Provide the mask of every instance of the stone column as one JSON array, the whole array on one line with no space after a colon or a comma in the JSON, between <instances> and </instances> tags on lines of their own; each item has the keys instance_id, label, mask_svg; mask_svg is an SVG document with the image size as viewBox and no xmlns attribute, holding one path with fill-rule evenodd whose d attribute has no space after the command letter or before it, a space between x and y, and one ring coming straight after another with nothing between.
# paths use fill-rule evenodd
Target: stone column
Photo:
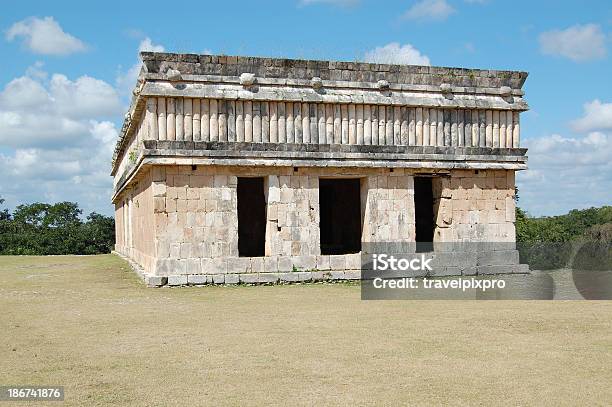
<instances>
[{"instance_id":1,"label":"stone column","mask_svg":"<svg viewBox=\"0 0 612 407\"><path fill-rule=\"evenodd\" d=\"M201 141L210 141L210 103L209 99L202 99L201 102Z\"/></svg>"},{"instance_id":2,"label":"stone column","mask_svg":"<svg viewBox=\"0 0 612 407\"><path fill-rule=\"evenodd\" d=\"M364 130L364 138L363 143L366 145L371 145L372 143L372 127L371 106L369 105L364 105L364 124L363 122Z\"/></svg>"},{"instance_id":3,"label":"stone column","mask_svg":"<svg viewBox=\"0 0 612 407\"><path fill-rule=\"evenodd\" d=\"M252 118L253 140L251 141L258 143L262 142L262 130L261 107L261 102L257 101L252 101Z\"/></svg>"},{"instance_id":4,"label":"stone column","mask_svg":"<svg viewBox=\"0 0 612 407\"><path fill-rule=\"evenodd\" d=\"M244 101L244 122L245 142L253 142L253 107L251 101Z\"/></svg>"},{"instance_id":5,"label":"stone column","mask_svg":"<svg viewBox=\"0 0 612 407\"><path fill-rule=\"evenodd\" d=\"M218 140L224 142L228 140L228 135L227 130L228 132L227 121L227 115L229 100L219 100L217 104L217 108L218 110L217 114L218 128L218 136L219 136Z\"/></svg>"},{"instance_id":6,"label":"stone column","mask_svg":"<svg viewBox=\"0 0 612 407\"><path fill-rule=\"evenodd\" d=\"M193 114L193 141L201 141L201 101L198 99L194 99L192 104Z\"/></svg>"},{"instance_id":7,"label":"stone column","mask_svg":"<svg viewBox=\"0 0 612 407\"><path fill-rule=\"evenodd\" d=\"M277 106L277 102L270 102L269 104L270 112L269 110L270 120L270 142L275 143L279 143L278 132L278 119Z\"/></svg>"},{"instance_id":8,"label":"stone column","mask_svg":"<svg viewBox=\"0 0 612 407\"><path fill-rule=\"evenodd\" d=\"M479 141L478 145L481 147L486 147L486 114L485 110L479 110L478 112L479 134Z\"/></svg>"},{"instance_id":9,"label":"stone column","mask_svg":"<svg viewBox=\"0 0 612 407\"><path fill-rule=\"evenodd\" d=\"M278 137L279 143L287 143L287 136L286 129L287 131L286 116L286 107L284 102L278 102L277 106L278 122Z\"/></svg>"},{"instance_id":10,"label":"stone column","mask_svg":"<svg viewBox=\"0 0 612 407\"><path fill-rule=\"evenodd\" d=\"M444 146L445 144L444 127L445 117L444 113L444 109L437 109L437 115L438 119L437 126L437 141L436 145L439 146Z\"/></svg>"},{"instance_id":11,"label":"stone column","mask_svg":"<svg viewBox=\"0 0 612 407\"><path fill-rule=\"evenodd\" d=\"M157 98L147 98L146 105L146 111L145 118L147 126L147 139L152 140L157 140L159 136L158 134L157 127L158 122L157 115Z\"/></svg>"},{"instance_id":12,"label":"stone column","mask_svg":"<svg viewBox=\"0 0 612 407\"><path fill-rule=\"evenodd\" d=\"M166 140L167 136L166 109L166 99L161 97L157 98L157 112L158 122L159 140Z\"/></svg>"},{"instance_id":13,"label":"stone column","mask_svg":"<svg viewBox=\"0 0 612 407\"><path fill-rule=\"evenodd\" d=\"M356 108L356 144L361 145L365 144L364 143L364 106L362 105L357 105Z\"/></svg>"},{"instance_id":14,"label":"stone column","mask_svg":"<svg viewBox=\"0 0 612 407\"><path fill-rule=\"evenodd\" d=\"M318 144L327 144L327 120L325 104L321 103L317 104L318 128Z\"/></svg>"},{"instance_id":15,"label":"stone column","mask_svg":"<svg viewBox=\"0 0 612 407\"><path fill-rule=\"evenodd\" d=\"M513 131L512 135L513 145L512 143L513 148L519 148L520 146L520 121L519 112L514 111L516 112L512 112L513 116Z\"/></svg>"},{"instance_id":16,"label":"stone column","mask_svg":"<svg viewBox=\"0 0 612 407\"><path fill-rule=\"evenodd\" d=\"M401 145L408 145L409 141L409 110L407 106L402 106L400 114L401 115L400 134L400 141Z\"/></svg>"},{"instance_id":17,"label":"stone column","mask_svg":"<svg viewBox=\"0 0 612 407\"><path fill-rule=\"evenodd\" d=\"M379 133L378 112L378 105L371 105L371 114L372 132L371 137L372 141L371 145L378 145L379 143Z\"/></svg>"},{"instance_id":18,"label":"stone column","mask_svg":"<svg viewBox=\"0 0 612 407\"><path fill-rule=\"evenodd\" d=\"M334 144L334 130L335 126L334 125L334 107L330 104L325 104L325 113L326 133L325 131L326 137L326 144Z\"/></svg>"},{"instance_id":19,"label":"stone column","mask_svg":"<svg viewBox=\"0 0 612 407\"><path fill-rule=\"evenodd\" d=\"M176 98L175 103L175 126L176 128L175 133L177 141L183 141L184 139L184 102L183 98Z\"/></svg>"},{"instance_id":20,"label":"stone column","mask_svg":"<svg viewBox=\"0 0 612 407\"><path fill-rule=\"evenodd\" d=\"M506 122L507 124L506 117L506 111L500 111L499 115L501 116L499 117L500 123L500 148L506 148L506 141L505 137L506 131Z\"/></svg>"},{"instance_id":21,"label":"stone column","mask_svg":"<svg viewBox=\"0 0 612 407\"><path fill-rule=\"evenodd\" d=\"M394 141L394 115L393 117L394 112L393 107L387 105L386 109L386 113L385 134L385 145L393 145Z\"/></svg>"},{"instance_id":22,"label":"stone column","mask_svg":"<svg viewBox=\"0 0 612 407\"><path fill-rule=\"evenodd\" d=\"M243 101L238 100L236 103L236 140L239 142L245 142L245 137L244 114L244 106Z\"/></svg>"},{"instance_id":23,"label":"stone column","mask_svg":"<svg viewBox=\"0 0 612 407\"><path fill-rule=\"evenodd\" d=\"M492 111L490 110L486 110L486 119L485 117L486 125L486 140L485 142L487 147L492 147L493 145L493 124Z\"/></svg>"},{"instance_id":24,"label":"stone column","mask_svg":"<svg viewBox=\"0 0 612 407\"><path fill-rule=\"evenodd\" d=\"M450 145L454 146L458 146L458 130L457 109L450 109L450 117L451 127L450 131L451 135L451 143Z\"/></svg>"},{"instance_id":25,"label":"stone column","mask_svg":"<svg viewBox=\"0 0 612 407\"><path fill-rule=\"evenodd\" d=\"M428 116L429 116L430 127L429 134L429 145L432 146L436 146L437 142L437 118L438 114L437 109L430 108Z\"/></svg>"},{"instance_id":26,"label":"stone column","mask_svg":"<svg viewBox=\"0 0 612 407\"><path fill-rule=\"evenodd\" d=\"M262 142L266 143L270 143L270 136L269 107L269 102L264 101L260 103L261 117L261 134Z\"/></svg>"},{"instance_id":27,"label":"stone column","mask_svg":"<svg viewBox=\"0 0 612 407\"><path fill-rule=\"evenodd\" d=\"M460 108L457 112L457 116L458 138L458 146L462 147L465 146L465 110L461 109Z\"/></svg>"},{"instance_id":28,"label":"stone column","mask_svg":"<svg viewBox=\"0 0 612 407\"><path fill-rule=\"evenodd\" d=\"M172 141L176 140L176 131L175 108L175 98L167 98L167 121L166 119L167 125L167 129L166 133L167 135L167 139Z\"/></svg>"},{"instance_id":29,"label":"stone column","mask_svg":"<svg viewBox=\"0 0 612 407\"><path fill-rule=\"evenodd\" d=\"M382 105L378 105L378 144L381 145L385 145L386 143L386 107Z\"/></svg>"},{"instance_id":30,"label":"stone column","mask_svg":"<svg viewBox=\"0 0 612 407\"><path fill-rule=\"evenodd\" d=\"M230 99L227 103L227 141L234 142L236 141L236 101Z\"/></svg>"},{"instance_id":31,"label":"stone column","mask_svg":"<svg viewBox=\"0 0 612 407\"><path fill-rule=\"evenodd\" d=\"M472 146L472 134L471 111L469 110L465 110L464 113L465 132L464 136L464 140L465 146Z\"/></svg>"},{"instance_id":32,"label":"stone column","mask_svg":"<svg viewBox=\"0 0 612 407\"><path fill-rule=\"evenodd\" d=\"M348 144L356 144L356 137L357 139L356 130L356 125L357 127L356 118L356 110L354 104L350 104L348 107Z\"/></svg>"},{"instance_id":33,"label":"stone column","mask_svg":"<svg viewBox=\"0 0 612 407\"><path fill-rule=\"evenodd\" d=\"M311 139L310 130L310 111L308 103L301 103L302 116L302 120L301 124L302 128L302 137L303 143L310 144Z\"/></svg>"},{"instance_id":34,"label":"stone column","mask_svg":"<svg viewBox=\"0 0 612 407\"><path fill-rule=\"evenodd\" d=\"M416 109L414 108L408 108L409 117L408 132L408 145L412 146L416 145Z\"/></svg>"},{"instance_id":35,"label":"stone column","mask_svg":"<svg viewBox=\"0 0 612 407\"><path fill-rule=\"evenodd\" d=\"M492 130L493 134L492 133L493 141L493 147L495 148L499 148L500 144L500 119L499 112L498 110L494 110L492 114L493 128Z\"/></svg>"},{"instance_id":36,"label":"stone column","mask_svg":"<svg viewBox=\"0 0 612 407\"><path fill-rule=\"evenodd\" d=\"M472 110L471 111L471 117L472 139L472 144L470 144L474 147L478 147L479 145L479 119L478 110L474 109Z\"/></svg>"},{"instance_id":37,"label":"stone column","mask_svg":"<svg viewBox=\"0 0 612 407\"><path fill-rule=\"evenodd\" d=\"M334 119L333 120L333 135L334 133L333 142L335 144L342 144L342 125L341 108L339 104L333 104L333 110L334 114L333 115Z\"/></svg>"},{"instance_id":38,"label":"stone column","mask_svg":"<svg viewBox=\"0 0 612 407\"><path fill-rule=\"evenodd\" d=\"M401 108L398 106L394 106L393 109L393 115L394 119L393 126L393 144L396 145L401 145Z\"/></svg>"},{"instance_id":39,"label":"stone column","mask_svg":"<svg viewBox=\"0 0 612 407\"><path fill-rule=\"evenodd\" d=\"M349 127L348 108L347 104L342 104L341 107L341 143L344 144L349 144Z\"/></svg>"},{"instance_id":40,"label":"stone column","mask_svg":"<svg viewBox=\"0 0 612 407\"><path fill-rule=\"evenodd\" d=\"M512 148L513 144L512 138L513 136L513 112L509 110L506 114L506 147L508 148Z\"/></svg>"},{"instance_id":41,"label":"stone column","mask_svg":"<svg viewBox=\"0 0 612 407\"><path fill-rule=\"evenodd\" d=\"M218 108L218 101L215 99L210 99L210 111L209 115L210 119L210 141L219 141L219 131Z\"/></svg>"},{"instance_id":42,"label":"stone column","mask_svg":"<svg viewBox=\"0 0 612 407\"><path fill-rule=\"evenodd\" d=\"M302 111L300 102L293 102L294 112L294 138L295 142L300 144L304 142L303 135Z\"/></svg>"},{"instance_id":43,"label":"stone column","mask_svg":"<svg viewBox=\"0 0 612 407\"><path fill-rule=\"evenodd\" d=\"M285 106L286 110L286 143L295 143L295 138L294 115L294 110L293 103L287 102Z\"/></svg>"},{"instance_id":44,"label":"stone column","mask_svg":"<svg viewBox=\"0 0 612 407\"><path fill-rule=\"evenodd\" d=\"M192 99L186 97L183 102L184 118L184 141L193 141L193 118Z\"/></svg>"},{"instance_id":45,"label":"stone column","mask_svg":"<svg viewBox=\"0 0 612 407\"><path fill-rule=\"evenodd\" d=\"M421 146L423 145L423 109L419 107L417 108L416 109L416 145Z\"/></svg>"}]
</instances>

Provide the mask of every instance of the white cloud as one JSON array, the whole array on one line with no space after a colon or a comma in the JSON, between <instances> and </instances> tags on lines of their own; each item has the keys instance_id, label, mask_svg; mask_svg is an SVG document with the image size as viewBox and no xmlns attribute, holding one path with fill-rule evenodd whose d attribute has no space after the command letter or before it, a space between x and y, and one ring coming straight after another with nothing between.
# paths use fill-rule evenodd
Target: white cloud
<instances>
[{"instance_id":1,"label":"white cloud","mask_svg":"<svg viewBox=\"0 0 612 407\"><path fill-rule=\"evenodd\" d=\"M307 6L315 4L327 4L339 6L346 7L354 6L360 3L360 0L300 0L299 3L300 6Z\"/></svg>"},{"instance_id":2,"label":"white cloud","mask_svg":"<svg viewBox=\"0 0 612 407\"><path fill-rule=\"evenodd\" d=\"M119 119L123 110L116 90L103 81L87 76L71 80L61 74L53 74L49 80L41 65L37 64L26 72L36 72L33 76L27 74L9 82L0 93L0 144L5 147L0 155L0 196L6 199L9 207L28 202L41 201L53 202L69 200L78 202L86 213L94 210L108 214L112 213L110 202L113 181L109 175L111 158L118 133L114 124L104 118Z\"/></svg>"},{"instance_id":3,"label":"white cloud","mask_svg":"<svg viewBox=\"0 0 612 407\"><path fill-rule=\"evenodd\" d=\"M119 91L123 96L130 96L132 91L135 86L142 64L138 56L138 61L125 72L120 71L116 79L116 84ZM154 52L164 52L166 48L162 45L153 43L149 37L146 37L139 42L138 53L145 51Z\"/></svg>"},{"instance_id":4,"label":"white cloud","mask_svg":"<svg viewBox=\"0 0 612 407\"><path fill-rule=\"evenodd\" d=\"M164 52L166 48L162 45L156 44L155 45L149 37L146 37L140 42L138 50L140 52L148 51L151 52Z\"/></svg>"},{"instance_id":5,"label":"white cloud","mask_svg":"<svg viewBox=\"0 0 612 407\"><path fill-rule=\"evenodd\" d=\"M38 77L23 76L10 81L0 93L0 141L2 145L18 148L32 148L62 145L82 145L84 140L82 136L87 130L91 118L106 118L118 116L123 110L117 93L113 87L103 81L87 76L80 77L73 81L60 74L54 74L49 81L45 81L46 75L41 74L39 66Z\"/></svg>"},{"instance_id":6,"label":"white cloud","mask_svg":"<svg viewBox=\"0 0 612 407\"><path fill-rule=\"evenodd\" d=\"M554 30L542 33L539 37L540 48L542 53L549 55L559 56L571 59L576 62L581 62L600 59L606 55L606 37L599 25L593 24L588 24L584 25L576 25L563 30Z\"/></svg>"},{"instance_id":7,"label":"white cloud","mask_svg":"<svg viewBox=\"0 0 612 407\"><path fill-rule=\"evenodd\" d=\"M523 143L529 150L529 170L519 172L517 177L520 199L519 205L534 215L553 215L565 213L572 209L578 209L596 206L609 205L612 199L612 134L597 132L591 132L583 136L572 138L555 134L545 137L528 139Z\"/></svg>"},{"instance_id":8,"label":"white cloud","mask_svg":"<svg viewBox=\"0 0 612 407\"><path fill-rule=\"evenodd\" d=\"M589 102L584 105L584 116L572 122L572 127L579 132L586 132L596 130L612 130L612 103L602 103L600 100L596 99L590 102Z\"/></svg>"},{"instance_id":9,"label":"white cloud","mask_svg":"<svg viewBox=\"0 0 612 407\"><path fill-rule=\"evenodd\" d=\"M14 24L6 31L6 39L11 42L16 38L22 38L24 45L31 51L35 53L47 55L67 55L72 53L81 52L86 50L86 45L79 39L63 31L60 25L51 17L37 18L39 17L30 17Z\"/></svg>"},{"instance_id":10,"label":"white cloud","mask_svg":"<svg viewBox=\"0 0 612 407\"><path fill-rule=\"evenodd\" d=\"M120 113L122 109L117 92L113 87L104 81L87 76L82 76L74 81L69 80L66 76L59 74L54 74L51 79L49 88L52 99L56 105L59 112L67 117L73 118L94 117L108 117Z\"/></svg>"},{"instance_id":11,"label":"white cloud","mask_svg":"<svg viewBox=\"0 0 612 407\"><path fill-rule=\"evenodd\" d=\"M430 65L430 61L428 57L409 44L400 45L398 42L393 42L366 52L364 57L366 62L395 64L416 65Z\"/></svg>"},{"instance_id":12,"label":"white cloud","mask_svg":"<svg viewBox=\"0 0 612 407\"><path fill-rule=\"evenodd\" d=\"M441 21L445 20L456 11L446 0L422 0L415 3L402 15L403 19L427 21Z\"/></svg>"}]
</instances>

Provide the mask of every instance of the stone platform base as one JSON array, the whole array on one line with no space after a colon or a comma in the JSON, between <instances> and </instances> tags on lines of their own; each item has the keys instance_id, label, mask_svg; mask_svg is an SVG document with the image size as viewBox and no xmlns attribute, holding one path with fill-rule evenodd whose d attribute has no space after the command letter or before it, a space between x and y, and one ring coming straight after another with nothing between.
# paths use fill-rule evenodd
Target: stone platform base
<instances>
[{"instance_id":1,"label":"stone platform base","mask_svg":"<svg viewBox=\"0 0 612 407\"><path fill-rule=\"evenodd\" d=\"M432 271L421 271L375 272L371 271L371 255L360 255L363 269L313 270L301 270L281 272L238 273L172 274L172 270L166 270L168 276L160 276L147 273L141 266L128 257L114 250L114 253L127 261L143 281L150 287L199 285L270 284L285 284L289 283L370 279L377 277L389 278L410 277L437 277L518 274L525 274L530 272L528 264L519 264L519 254L517 250L497 250L476 252L454 251L428 252L427 256L431 257ZM406 257L416 257L421 255L414 253Z\"/></svg>"}]
</instances>

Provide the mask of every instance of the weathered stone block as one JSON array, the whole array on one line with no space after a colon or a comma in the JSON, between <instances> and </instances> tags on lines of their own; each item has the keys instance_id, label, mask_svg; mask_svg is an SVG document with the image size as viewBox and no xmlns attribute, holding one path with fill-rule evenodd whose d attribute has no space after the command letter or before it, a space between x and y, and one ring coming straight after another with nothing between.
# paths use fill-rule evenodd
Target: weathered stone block
<instances>
[{"instance_id":1,"label":"weathered stone block","mask_svg":"<svg viewBox=\"0 0 612 407\"><path fill-rule=\"evenodd\" d=\"M227 263L227 273L230 274L251 273L251 259L247 257L231 257L233 258L228 258Z\"/></svg>"},{"instance_id":2,"label":"weathered stone block","mask_svg":"<svg viewBox=\"0 0 612 407\"><path fill-rule=\"evenodd\" d=\"M516 250L497 250L493 251L489 251L483 252L478 253L477 258L478 265L488 266L491 265L512 265L519 264L519 252Z\"/></svg>"},{"instance_id":3,"label":"weathered stone block","mask_svg":"<svg viewBox=\"0 0 612 407\"><path fill-rule=\"evenodd\" d=\"M250 258L250 262L251 270L252 273L263 273L265 272L264 267L264 258L262 257L252 257L254 258Z\"/></svg>"},{"instance_id":4,"label":"weathered stone block","mask_svg":"<svg viewBox=\"0 0 612 407\"><path fill-rule=\"evenodd\" d=\"M291 257L289 256L280 256L278 259L278 271L281 272L291 272L293 269L293 262Z\"/></svg>"},{"instance_id":5,"label":"weathered stone block","mask_svg":"<svg viewBox=\"0 0 612 407\"><path fill-rule=\"evenodd\" d=\"M168 281L168 277L154 276L147 276L146 278L146 282L147 286L152 287L157 287L161 286L166 285Z\"/></svg>"},{"instance_id":6,"label":"weathered stone block","mask_svg":"<svg viewBox=\"0 0 612 407\"><path fill-rule=\"evenodd\" d=\"M172 286L187 285L188 281L187 275L169 275L167 281L168 285Z\"/></svg>"},{"instance_id":7,"label":"weathered stone block","mask_svg":"<svg viewBox=\"0 0 612 407\"><path fill-rule=\"evenodd\" d=\"M279 274L277 273L262 273L258 274L258 282L261 283L275 283L279 281Z\"/></svg>"},{"instance_id":8,"label":"weathered stone block","mask_svg":"<svg viewBox=\"0 0 612 407\"><path fill-rule=\"evenodd\" d=\"M344 274L344 278L348 280L360 280L361 278L361 271L359 270L346 270Z\"/></svg>"},{"instance_id":9,"label":"weathered stone block","mask_svg":"<svg viewBox=\"0 0 612 407\"><path fill-rule=\"evenodd\" d=\"M156 263L155 275L160 276L183 275L186 274L186 262L175 259L158 259Z\"/></svg>"},{"instance_id":10,"label":"weathered stone block","mask_svg":"<svg viewBox=\"0 0 612 407\"><path fill-rule=\"evenodd\" d=\"M330 270L330 257L327 255L321 255L316 257L316 269L320 271Z\"/></svg>"},{"instance_id":11,"label":"weathered stone block","mask_svg":"<svg viewBox=\"0 0 612 407\"><path fill-rule=\"evenodd\" d=\"M259 282L259 279L258 274L248 273L246 274L242 274L238 275L241 283L248 284L254 284Z\"/></svg>"},{"instance_id":12,"label":"weathered stone block","mask_svg":"<svg viewBox=\"0 0 612 407\"><path fill-rule=\"evenodd\" d=\"M329 278L332 280L340 280L345 279L345 271L341 271L333 270L329 272Z\"/></svg>"},{"instance_id":13,"label":"weathered stone block","mask_svg":"<svg viewBox=\"0 0 612 407\"><path fill-rule=\"evenodd\" d=\"M346 268L346 257L343 255L331 255L330 257L329 255L330 261L330 269L333 270L345 270Z\"/></svg>"},{"instance_id":14,"label":"weathered stone block","mask_svg":"<svg viewBox=\"0 0 612 407\"><path fill-rule=\"evenodd\" d=\"M293 264L297 269L302 271L315 269L316 267L316 256L299 256L293 258Z\"/></svg>"},{"instance_id":15,"label":"weathered stone block","mask_svg":"<svg viewBox=\"0 0 612 407\"><path fill-rule=\"evenodd\" d=\"M190 258L185 260L186 262L186 274L200 274L202 273L201 260L198 258Z\"/></svg>"},{"instance_id":16,"label":"weathered stone block","mask_svg":"<svg viewBox=\"0 0 612 407\"><path fill-rule=\"evenodd\" d=\"M238 274L229 274L225 275L225 284L238 284L240 280Z\"/></svg>"},{"instance_id":17,"label":"weathered stone block","mask_svg":"<svg viewBox=\"0 0 612 407\"><path fill-rule=\"evenodd\" d=\"M187 275L187 280L188 284L193 285L200 285L207 284L211 282L212 282L212 277L208 275L194 274L196 275Z\"/></svg>"}]
</instances>

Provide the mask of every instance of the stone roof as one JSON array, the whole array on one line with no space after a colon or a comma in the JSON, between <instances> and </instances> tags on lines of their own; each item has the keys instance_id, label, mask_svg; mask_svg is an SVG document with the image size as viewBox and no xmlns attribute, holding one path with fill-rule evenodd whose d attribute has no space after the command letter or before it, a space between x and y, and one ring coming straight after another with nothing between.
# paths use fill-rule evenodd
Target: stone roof
<instances>
[{"instance_id":1,"label":"stone roof","mask_svg":"<svg viewBox=\"0 0 612 407\"><path fill-rule=\"evenodd\" d=\"M361 82L375 82L379 80L386 80L390 83L397 83L413 85L440 85L446 82L452 86L490 88L508 86L513 89L521 89L528 74L525 72L408 65L399 65L353 62L310 60L275 58L207 55L142 52L141 57L147 73L166 73L168 69L177 69L181 74L192 75L212 75L237 76L247 71L260 78L282 78L311 80L314 76L326 80Z\"/></svg>"}]
</instances>

